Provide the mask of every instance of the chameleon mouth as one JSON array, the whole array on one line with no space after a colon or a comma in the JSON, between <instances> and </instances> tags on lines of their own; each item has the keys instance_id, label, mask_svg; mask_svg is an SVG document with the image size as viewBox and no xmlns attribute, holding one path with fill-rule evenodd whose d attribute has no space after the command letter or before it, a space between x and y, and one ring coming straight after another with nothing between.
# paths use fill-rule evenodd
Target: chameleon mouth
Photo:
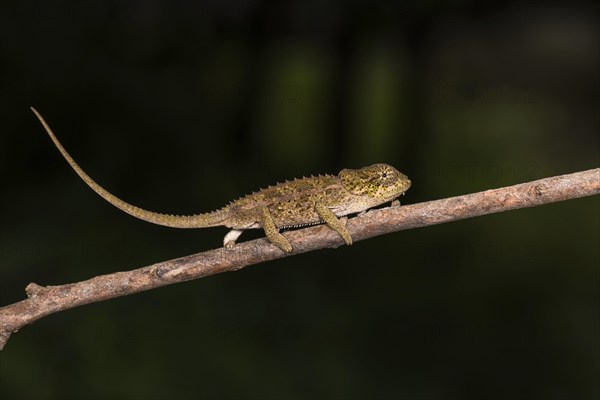
<instances>
[{"instance_id":1,"label":"chameleon mouth","mask_svg":"<svg viewBox=\"0 0 600 400\"><path fill-rule=\"evenodd\" d=\"M407 190L411 187L411 181L407 179L405 183L405 184L400 191L392 196L389 201L392 201L396 199L401 196L403 196L405 195Z\"/></svg>"}]
</instances>

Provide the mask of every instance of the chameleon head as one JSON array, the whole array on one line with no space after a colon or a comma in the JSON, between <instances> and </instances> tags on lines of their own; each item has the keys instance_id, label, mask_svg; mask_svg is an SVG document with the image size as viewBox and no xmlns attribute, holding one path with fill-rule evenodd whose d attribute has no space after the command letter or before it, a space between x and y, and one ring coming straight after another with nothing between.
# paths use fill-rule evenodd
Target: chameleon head
<instances>
[{"instance_id":1,"label":"chameleon head","mask_svg":"<svg viewBox=\"0 0 600 400\"><path fill-rule=\"evenodd\" d=\"M411 185L411 182L406 175L402 174L393 167L386 164L375 164L359 169L344 169L338 175L344 188L354 195L365 196L379 200L378 204L383 204L396 198L408 190Z\"/></svg>"}]
</instances>

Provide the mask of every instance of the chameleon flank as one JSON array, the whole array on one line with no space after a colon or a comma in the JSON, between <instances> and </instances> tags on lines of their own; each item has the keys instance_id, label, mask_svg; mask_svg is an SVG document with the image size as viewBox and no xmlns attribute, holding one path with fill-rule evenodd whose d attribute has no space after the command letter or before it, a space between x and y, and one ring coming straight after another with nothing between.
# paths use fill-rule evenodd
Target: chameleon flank
<instances>
[{"instance_id":1,"label":"chameleon flank","mask_svg":"<svg viewBox=\"0 0 600 400\"><path fill-rule=\"evenodd\" d=\"M324 223L337 232L349 246L353 240L346 227L344 216L363 212L371 208L394 200L409 189L411 182L406 176L388 164L376 164L359 169L344 169L337 175L321 175L287 181L258 191L234 201L222 208L212 212L186 216L163 214L145 210L123 201L106 190L85 173L62 146L42 116L32 107L33 111L61 154L84 182L101 197L119 209L141 220L160 225L177 228L202 228L222 225L232 230L224 236L224 246L228 249L233 249L238 238L245 229L263 228L269 241L285 252L291 252L293 248L287 239L279 231L284 228L293 228Z\"/></svg>"}]
</instances>

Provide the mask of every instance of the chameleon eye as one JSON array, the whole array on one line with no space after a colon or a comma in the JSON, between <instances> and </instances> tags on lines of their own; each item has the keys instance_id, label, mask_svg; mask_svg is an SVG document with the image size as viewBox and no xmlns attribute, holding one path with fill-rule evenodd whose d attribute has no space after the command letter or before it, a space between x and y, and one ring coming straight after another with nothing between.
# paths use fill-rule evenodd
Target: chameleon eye
<instances>
[{"instance_id":1,"label":"chameleon eye","mask_svg":"<svg viewBox=\"0 0 600 400\"><path fill-rule=\"evenodd\" d=\"M381 178L387 178L388 175L387 172L383 172L381 176L383 177Z\"/></svg>"}]
</instances>

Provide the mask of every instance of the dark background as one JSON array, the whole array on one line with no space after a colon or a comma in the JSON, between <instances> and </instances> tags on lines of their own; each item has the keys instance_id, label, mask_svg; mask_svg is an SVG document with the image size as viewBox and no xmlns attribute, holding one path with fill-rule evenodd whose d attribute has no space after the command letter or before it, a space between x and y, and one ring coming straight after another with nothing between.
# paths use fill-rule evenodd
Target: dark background
<instances>
[{"instance_id":1,"label":"dark background","mask_svg":"<svg viewBox=\"0 0 600 400\"><path fill-rule=\"evenodd\" d=\"M176 230L140 222L110 206L83 184L60 156L28 108L36 106L77 161L104 187L126 200L147 209L171 213L207 212L257 188L288 178L387 161L409 176L414 184L402 201L412 203L458 195L599 166L599 10L586 2L494 2L484 6L474 1L423 2L363 1L160 1L0 2L0 177L2 184L0 259L0 306L24 299L24 287L31 281L44 285L69 283L112 272L131 269L221 246L226 229ZM0 355L0 397L8 398L497 398L599 398L599 199L593 197L392 234L337 249L316 252L51 315L15 334ZM254 231L241 236L243 241L263 234Z\"/></svg>"}]
</instances>

